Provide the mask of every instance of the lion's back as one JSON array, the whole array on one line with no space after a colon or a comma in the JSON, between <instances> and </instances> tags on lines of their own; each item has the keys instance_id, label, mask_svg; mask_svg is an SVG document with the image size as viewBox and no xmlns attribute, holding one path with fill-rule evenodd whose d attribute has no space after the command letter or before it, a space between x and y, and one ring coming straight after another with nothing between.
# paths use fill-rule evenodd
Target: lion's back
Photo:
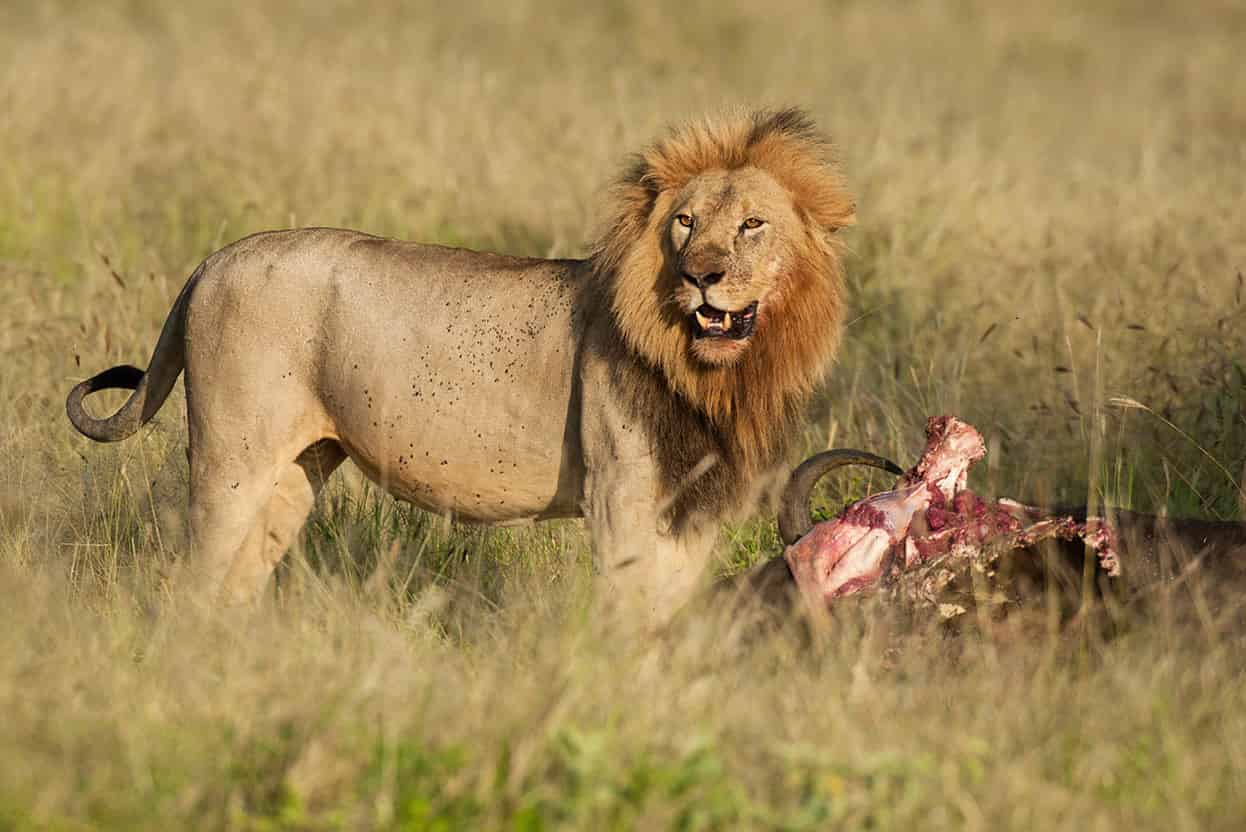
<instances>
[{"instance_id":1,"label":"lion's back","mask_svg":"<svg viewBox=\"0 0 1246 832\"><path fill-rule=\"evenodd\" d=\"M387 320L398 326L437 324L454 328L455 322L469 317L479 326L523 316L537 323L552 312L569 315L580 280L579 261L529 258L381 237L354 230L320 227L260 232L238 240L210 255L197 272L190 314L206 326L216 326L219 311L228 310L231 316L265 315L276 319L297 312L319 318L337 313L347 315L356 326L378 325Z\"/></svg>"}]
</instances>

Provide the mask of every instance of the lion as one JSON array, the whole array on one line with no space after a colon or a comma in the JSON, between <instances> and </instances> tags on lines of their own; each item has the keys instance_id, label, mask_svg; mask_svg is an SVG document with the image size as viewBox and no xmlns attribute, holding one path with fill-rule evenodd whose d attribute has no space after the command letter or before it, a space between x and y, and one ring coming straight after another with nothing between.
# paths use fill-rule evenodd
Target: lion
<instances>
[{"instance_id":1,"label":"lion","mask_svg":"<svg viewBox=\"0 0 1246 832\"><path fill-rule=\"evenodd\" d=\"M844 280L838 230L855 222L854 206L828 141L801 110L725 114L678 126L634 158L616 183L610 219L585 260L532 259L382 238L351 230L312 228L258 233L213 253L195 270L173 304L146 371L122 364L78 384L67 397L67 416L80 433L103 443L124 439L153 417L184 370L188 423L190 561L198 589L217 602L236 604L256 600L308 516L327 478L347 457L389 493L425 509L474 522L497 524L583 516L589 530L597 571L609 592L661 617L693 593L706 570L720 525L754 506L761 484L782 469L808 400L836 354L842 321ZM93 418L82 406L85 395L110 387L134 392L110 418Z\"/></svg>"}]
</instances>

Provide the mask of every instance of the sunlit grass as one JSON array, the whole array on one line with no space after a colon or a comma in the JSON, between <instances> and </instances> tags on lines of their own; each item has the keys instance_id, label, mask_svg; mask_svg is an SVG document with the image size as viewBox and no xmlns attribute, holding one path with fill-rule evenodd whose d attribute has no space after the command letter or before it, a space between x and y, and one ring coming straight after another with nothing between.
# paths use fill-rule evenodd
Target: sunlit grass
<instances>
[{"instance_id":1,"label":"sunlit grass","mask_svg":"<svg viewBox=\"0 0 1246 832\"><path fill-rule=\"evenodd\" d=\"M549 257L584 253L612 171L667 121L725 104L801 104L838 140L861 224L849 234L852 319L837 366L812 412L801 450L850 445L912 462L928 415L953 411L982 429L991 451L972 483L988 493L1240 519L1246 432L1246 142L1246 18L1238 4L1209 0L1167 10L1152 4L821 3L499 4L81 3L64 0L2 10L0 18L0 333L0 828L514 828L1240 828L1246 820L1246 735L1240 609L1231 589L1184 584L1128 609L1110 604L1063 626L1040 609L1002 624L978 621L957 639L884 608L846 609L829 632L758 639L745 649L712 614L651 642L621 642L593 612L588 541L575 521L496 531L454 526L392 501L350 469L336 476L261 610L231 619L205 613L166 581L184 550L184 398L176 391L153 424L122 445L96 446L71 432L62 405L71 383L110 364L145 362L176 291L207 252L246 233L290 225L342 225L409 238ZM724 530L718 571L731 572L781 551L770 516ZM825 484L815 507L827 512L882 482L860 474Z\"/></svg>"}]
</instances>

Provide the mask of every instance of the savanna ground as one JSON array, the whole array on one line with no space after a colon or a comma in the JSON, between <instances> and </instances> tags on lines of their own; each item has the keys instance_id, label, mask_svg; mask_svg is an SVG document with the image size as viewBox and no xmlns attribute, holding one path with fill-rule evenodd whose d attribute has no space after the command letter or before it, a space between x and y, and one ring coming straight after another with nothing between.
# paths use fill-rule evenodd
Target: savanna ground
<instances>
[{"instance_id":1,"label":"savanna ground","mask_svg":"<svg viewBox=\"0 0 1246 832\"><path fill-rule=\"evenodd\" d=\"M185 433L181 386L153 424L123 445L97 446L72 432L61 409L71 383L112 363L144 363L175 293L200 259L222 243L263 228L320 224L540 256L584 253L612 170L671 119L725 104L802 104L835 136L859 200L860 226L849 234L852 318L841 359L811 415L804 448L849 444L911 461L927 414L955 412L983 429L992 450L973 482L987 492L1237 519L1246 446L1246 60L1246 10L1236 3L774 2L419 4L175 4L6 1L0 9L0 677L0 828L518 828L1242 828L1246 823L1246 658L1232 594L1215 602L1195 585L1098 616L1108 625L975 626L953 641L878 609L845 618L812 649L779 637L726 653L709 621L663 644L618 645L591 612L587 541L574 522L515 531L452 526L386 499L351 470L337 476L263 611L242 621L205 617L160 580L184 545ZM720 570L729 571L781 551L769 515L725 531ZM821 495L827 508L861 492L865 482L844 480Z\"/></svg>"}]
</instances>

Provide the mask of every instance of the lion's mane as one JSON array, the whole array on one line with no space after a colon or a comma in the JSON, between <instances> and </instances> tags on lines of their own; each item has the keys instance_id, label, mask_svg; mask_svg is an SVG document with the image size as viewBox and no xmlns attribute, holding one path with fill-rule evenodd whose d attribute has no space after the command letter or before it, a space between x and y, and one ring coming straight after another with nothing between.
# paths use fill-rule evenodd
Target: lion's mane
<instances>
[{"instance_id":1,"label":"lion's mane","mask_svg":"<svg viewBox=\"0 0 1246 832\"><path fill-rule=\"evenodd\" d=\"M782 462L812 393L837 351L843 316L842 248L832 232L854 222L854 203L841 177L830 144L801 110L789 109L719 116L678 127L634 158L614 187L614 210L591 255L596 284L609 308L619 354L614 380L619 393L653 436L674 523L679 527L698 515L720 516L744 505L760 475ZM708 366L692 358L687 320L665 296L663 239L673 196L692 178L706 171L747 167L764 169L788 191L802 221L802 228L786 230L795 243L785 271L765 304L754 339L740 360L729 366Z\"/></svg>"}]
</instances>

